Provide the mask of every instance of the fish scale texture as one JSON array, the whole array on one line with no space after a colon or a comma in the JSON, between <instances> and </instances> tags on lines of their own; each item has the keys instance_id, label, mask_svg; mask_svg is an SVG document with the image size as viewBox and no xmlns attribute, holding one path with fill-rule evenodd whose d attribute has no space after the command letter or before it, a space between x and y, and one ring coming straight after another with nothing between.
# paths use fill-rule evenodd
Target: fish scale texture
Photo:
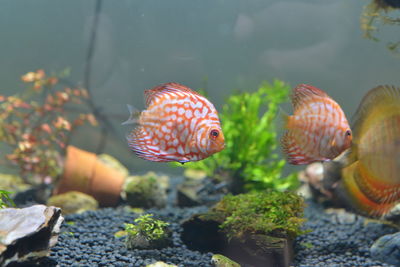
<instances>
[{"instance_id":1,"label":"fish scale texture","mask_svg":"<svg viewBox=\"0 0 400 267\"><path fill-rule=\"evenodd\" d=\"M127 211L122 208L113 209L108 208L77 214L65 216L65 221L74 223L73 225L64 223L62 227L62 233L56 246L52 249L50 257L45 258L37 266L122 266L142 266L158 261L175 264L181 267L203 267L210 266L211 253L202 253L187 249L180 239L181 228L178 222L189 217L193 214L207 211L206 207L183 208L173 207L175 188L169 193L169 203L167 208L160 210L152 209L145 212L153 213L155 217L170 222L173 232L173 246L157 250L126 250L123 238L115 238L114 233L123 229L123 224L134 220L138 215ZM374 223L365 224L365 219L359 215L354 223L340 223L331 215L325 213L320 205L309 202L305 211L305 215L308 220L305 224L306 230L311 228L312 232L298 237L295 243L295 260L293 266L297 267L322 266L326 267L335 266L345 267L362 266L393 266L371 259L369 249L373 242L382 235L393 233L397 231L390 226ZM306 248L303 243L309 243L313 247ZM171 179L175 183L179 180Z\"/></svg>"}]
</instances>

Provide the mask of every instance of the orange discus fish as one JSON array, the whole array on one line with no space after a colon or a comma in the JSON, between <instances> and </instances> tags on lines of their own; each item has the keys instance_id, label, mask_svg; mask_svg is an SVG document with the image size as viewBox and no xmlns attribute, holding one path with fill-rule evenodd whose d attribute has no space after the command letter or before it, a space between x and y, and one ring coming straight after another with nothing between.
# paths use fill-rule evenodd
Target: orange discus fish
<instances>
[{"instance_id":1,"label":"orange discus fish","mask_svg":"<svg viewBox=\"0 0 400 267\"><path fill-rule=\"evenodd\" d=\"M352 133L344 113L339 105L323 91L310 85L300 84L293 90L292 101L294 112L293 116L284 115L284 118L286 131L281 140L283 151L286 156L289 163L296 165L309 164L316 161L324 161L333 159L345 150L350 147L352 139Z\"/></svg>"},{"instance_id":2,"label":"orange discus fish","mask_svg":"<svg viewBox=\"0 0 400 267\"><path fill-rule=\"evenodd\" d=\"M221 129L217 111L211 102L204 97L185 86L177 83L166 83L149 90L145 90L145 100L147 109L141 112L133 110L130 106L130 118L122 124L134 123L139 125L127 136L129 145L134 152L141 158L152 161L163 162L176 161L182 163L201 160L206 158L215 153L221 151L224 147L224 136Z\"/></svg>"},{"instance_id":3,"label":"orange discus fish","mask_svg":"<svg viewBox=\"0 0 400 267\"><path fill-rule=\"evenodd\" d=\"M352 126L354 133L354 140L349 154L346 158L346 167L342 169L341 174L342 178L338 189L340 196L346 200L346 203L364 215L375 216L382 216L392 209L396 204L400 202L400 88L389 86L379 86L369 91L362 101L354 117L355 118Z\"/></svg>"}]
</instances>

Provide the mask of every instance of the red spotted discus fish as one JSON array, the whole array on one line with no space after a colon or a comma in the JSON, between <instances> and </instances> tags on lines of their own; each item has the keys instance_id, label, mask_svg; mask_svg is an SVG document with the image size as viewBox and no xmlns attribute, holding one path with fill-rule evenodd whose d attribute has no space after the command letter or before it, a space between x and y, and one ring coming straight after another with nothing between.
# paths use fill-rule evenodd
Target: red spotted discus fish
<instances>
[{"instance_id":1,"label":"red spotted discus fish","mask_svg":"<svg viewBox=\"0 0 400 267\"><path fill-rule=\"evenodd\" d=\"M339 184L338 189L339 195L346 200L346 203L362 214L372 216L380 216L385 214L393 208L396 204L400 202L400 88L392 86L379 86L369 91L362 101L354 117L354 121L352 125L354 136L353 143L349 152L345 159L346 167L341 170L341 174L342 178Z\"/></svg>"},{"instance_id":2,"label":"red spotted discus fish","mask_svg":"<svg viewBox=\"0 0 400 267\"><path fill-rule=\"evenodd\" d=\"M136 123L138 125L127 137L129 145L134 152L141 158L152 161L164 162L175 161L182 163L201 160L206 158L215 153L221 151L224 147L224 136L222 132L217 111L211 102L196 92L185 86L177 83L166 83L149 90L145 90L145 101L147 109L141 112L135 111L130 107L130 118L122 124Z\"/></svg>"},{"instance_id":3,"label":"red spotted discus fish","mask_svg":"<svg viewBox=\"0 0 400 267\"><path fill-rule=\"evenodd\" d=\"M310 85L300 84L293 90L292 101L294 112L293 116L284 115L285 127L286 131L281 140L283 151L286 156L289 163L296 165L305 164L309 164L316 161L326 161L335 158L345 150L350 147L352 139L352 133L344 113L339 105L323 91Z\"/></svg>"}]
</instances>

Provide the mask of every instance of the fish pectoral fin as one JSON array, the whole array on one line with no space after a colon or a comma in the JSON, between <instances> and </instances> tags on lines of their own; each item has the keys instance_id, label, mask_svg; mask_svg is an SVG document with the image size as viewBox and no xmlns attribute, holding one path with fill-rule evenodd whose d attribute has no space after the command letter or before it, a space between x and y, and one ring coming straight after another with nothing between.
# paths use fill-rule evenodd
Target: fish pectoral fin
<instances>
[{"instance_id":1,"label":"fish pectoral fin","mask_svg":"<svg viewBox=\"0 0 400 267\"><path fill-rule=\"evenodd\" d=\"M288 127L289 120L290 116L286 111L281 108L283 107L279 107L278 114L277 118L278 118L277 124L279 129L287 129Z\"/></svg>"},{"instance_id":2,"label":"fish pectoral fin","mask_svg":"<svg viewBox=\"0 0 400 267\"><path fill-rule=\"evenodd\" d=\"M134 124L138 123L139 116L141 112L137 109L131 105L127 104L128 109L130 114L128 120L125 120L127 121L121 123L121 125Z\"/></svg>"}]
</instances>

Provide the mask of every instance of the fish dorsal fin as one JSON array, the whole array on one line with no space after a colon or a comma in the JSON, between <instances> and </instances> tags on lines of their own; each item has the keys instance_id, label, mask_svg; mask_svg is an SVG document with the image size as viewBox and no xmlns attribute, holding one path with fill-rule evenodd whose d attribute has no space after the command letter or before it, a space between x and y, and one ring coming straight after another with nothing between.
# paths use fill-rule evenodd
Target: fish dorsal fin
<instances>
[{"instance_id":1,"label":"fish dorsal fin","mask_svg":"<svg viewBox=\"0 0 400 267\"><path fill-rule=\"evenodd\" d=\"M147 107L155 100L159 97L166 93L174 94L175 93L187 93L200 96L199 95L198 93L183 85L178 83L174 83L172 82L170 83L165 83L157 86L144 92L145 98L145 102Z\"/></svg>"},{"instance_id":2,"label":"fish dorsal fin","mask_svg":"<svg viewBox=\"0 0 400 267\"><path fill-rule=\"evenodd\" d=\"M400 114L400 88L395 86L387 85L382 85L384 86L379 86L372 89L364 96L356 112L352 119L352 128L354 137L358 137L363 131L363 127L367 127L377 121L382 119L384 115L385 116L390 116L394 114Z\"/></svg>"},{"instance_id":3,"label":"fish dorsal fin","mask_svg":"<svg viewBox=\"0 0 400 267\"><path fill-rule=\"evenodd\" d=\"M329 97L325 92L313 86L305 84L299 84L293 89L292 100L294 110L297 110L303 103L316 96L323 97Z\"/></svg>"}]
</instances>

